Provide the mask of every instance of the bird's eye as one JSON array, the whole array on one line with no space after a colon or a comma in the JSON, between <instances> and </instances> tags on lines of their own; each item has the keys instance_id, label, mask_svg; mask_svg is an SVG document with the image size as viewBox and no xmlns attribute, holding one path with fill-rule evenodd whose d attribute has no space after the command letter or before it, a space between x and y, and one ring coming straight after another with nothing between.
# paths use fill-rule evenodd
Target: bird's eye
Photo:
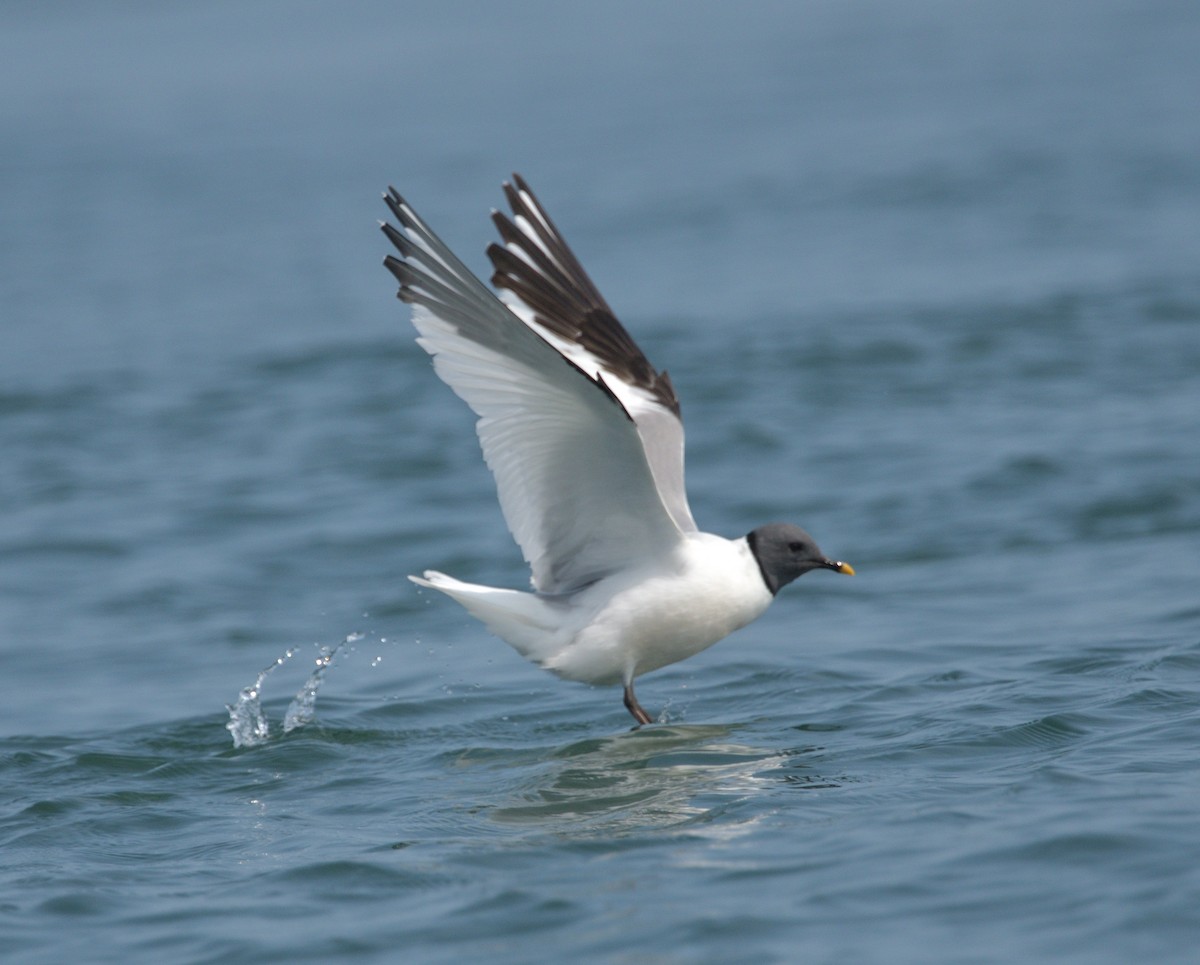
<instances>
[{"instance_id":1,"label":"bird's eye","mask_svg":"<svg viewBox=\"0 0 1200 965\"><path fill-rule=\"evenodd\" d=\"M788 544L788 548L790 552L796 553L800 552L804 548L802 543L793 541Z\"/></svg>"}]
</instances>

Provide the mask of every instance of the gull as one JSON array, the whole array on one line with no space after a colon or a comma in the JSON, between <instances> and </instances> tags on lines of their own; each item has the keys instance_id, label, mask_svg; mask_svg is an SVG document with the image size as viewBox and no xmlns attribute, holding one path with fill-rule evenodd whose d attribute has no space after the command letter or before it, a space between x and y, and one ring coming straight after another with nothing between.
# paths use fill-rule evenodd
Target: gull
<instances>
[{"instance_id":1,"label":"gull","mask_svg":"<svg viewBox=\"0 0 1200 965\"><path fill-rule=\"evenodd\" d=\"M496 294L472 274L392 187L383 197L398 225L379 223L397 252L383 262L399 283L398 298L410 305L419 345L432 356L435 373L478 415L476 429L485 460L493 474L504 519L531 570L531 592L472 584L430 569L409 580L448 595L526 658L560 677L595 685L623 685L624 706L640 725L653 722L634 694L635 677L693 656L759 617L783 587L813 569L853 575L852 566L826 557L805 529L786 523L769 523L733 540L698 530L684 488L684 434L679 400L668 374L655 370L607 304L525 181L516 174L503 188L513 215L491 212L503 243L488 246Z\"/></svg>"}]
</instances>

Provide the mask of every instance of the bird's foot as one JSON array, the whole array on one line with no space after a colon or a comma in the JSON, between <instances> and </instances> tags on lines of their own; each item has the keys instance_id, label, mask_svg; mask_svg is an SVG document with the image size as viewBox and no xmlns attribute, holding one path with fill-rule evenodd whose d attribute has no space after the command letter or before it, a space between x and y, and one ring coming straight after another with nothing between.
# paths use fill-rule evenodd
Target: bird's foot
<instances>
[{"instance_id":1,"label":"bird's foot","mask_svg":"<svg viewBox=\"0 0 1200 965\"><path fill-rule=\"evenodd\" d=\"M638 721L639 725L652 724L653 720L651 717L639 703L634 692L632 681L624 686L624 705L633 717Z\"/></svg>"}]
</instances>

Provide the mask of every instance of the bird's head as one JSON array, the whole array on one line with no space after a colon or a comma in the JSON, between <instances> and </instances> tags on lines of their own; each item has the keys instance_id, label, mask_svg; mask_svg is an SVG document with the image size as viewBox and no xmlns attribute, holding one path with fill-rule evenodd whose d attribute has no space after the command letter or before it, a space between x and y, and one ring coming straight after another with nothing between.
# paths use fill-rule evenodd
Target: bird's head
<instances>
[{"instance_id":1,"label":"bird's head","mask_svg":"<svg viewBox=\"0 0 1200 965\"><path fill-rule=\"evenodd\" d=\"M757 561L765 582L772 595L777 594L781 588L811 570L826 569L848 575L854 575L854 570L848 563L832 560L824 555L814 540L806 531L795 525L783 523L773 523L759 527L747 535L747 542Z\"/></svg>"}]
</instances>

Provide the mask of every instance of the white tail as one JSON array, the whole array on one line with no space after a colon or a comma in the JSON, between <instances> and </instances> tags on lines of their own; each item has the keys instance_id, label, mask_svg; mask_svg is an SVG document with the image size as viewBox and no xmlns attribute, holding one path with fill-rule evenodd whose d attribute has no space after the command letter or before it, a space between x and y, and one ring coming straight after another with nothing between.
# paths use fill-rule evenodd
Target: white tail
<instances>
[{"instance_id":1,"label":"white tail","mask_svg":"<svg viewBox=\"0 0 1200 965\"><path fill-rule=\"evenodd\" d=\"M564 634L563 612L552 603L533 593L466 583L437 571L427 570L422 577L408 576L417 585L437 590L451 597L490 630L528 659L544 666L571 638Z\"/></svg>"}]
</instances>

